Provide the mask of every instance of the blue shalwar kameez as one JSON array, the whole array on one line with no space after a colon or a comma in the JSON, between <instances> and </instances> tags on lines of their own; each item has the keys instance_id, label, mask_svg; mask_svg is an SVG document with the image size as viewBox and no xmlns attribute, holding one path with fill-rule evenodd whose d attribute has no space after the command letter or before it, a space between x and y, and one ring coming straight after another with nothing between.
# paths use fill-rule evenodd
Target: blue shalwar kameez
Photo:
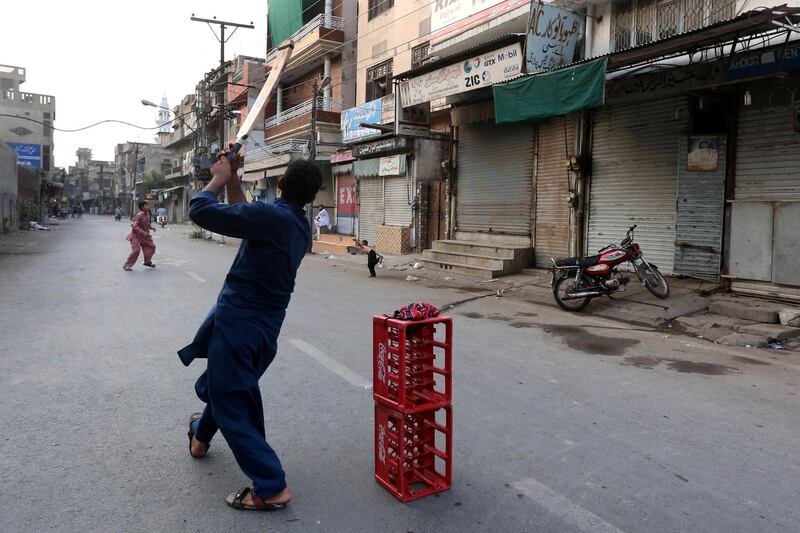
<instances>
[{"instance_id":1,"label":"blue shalwar kameez","mask_svg":"<svg viewBox=\"0 0 800 533\"><path fill-rule=\"evenodd\" d=\"M310 229L303 208L294 202L278 199L271 203L219 204L215 195L209 192L201 192L191 201L189 215L193 222L212 232L243 239L216 303L198 331L192 343L177 352L185 366L195 359L207 357L207 369L194 384L197 395L206 405L201 418L194 423L193 430L198 441L209 443L218 429L222 432L243 472L252 480L255 491L265 499L286 489L285 475L278 456L266 441L263 408L258 382L274 358L277 350L277 340L295 282L296 273L309 245Z\"/></svg>"}]
</instances>

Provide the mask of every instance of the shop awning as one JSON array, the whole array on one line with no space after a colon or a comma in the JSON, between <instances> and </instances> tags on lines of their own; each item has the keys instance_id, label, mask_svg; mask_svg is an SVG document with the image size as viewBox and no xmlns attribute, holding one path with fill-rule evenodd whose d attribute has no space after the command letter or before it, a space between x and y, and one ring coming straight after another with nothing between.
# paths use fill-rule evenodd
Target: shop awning
<instances>
[{"instance_id":1,"label":"shop awning","mask_svg":"<svg viewBox=\"0 0 800 533\"><path fill-rule=\"evenodd\" d=\"M493 91L496 123L511 123L537 120L569 113L580 110L604 105L605 97L605 77L608 58L602 58L596 60L541 74L530 75L505 83L493 85Z\"/></svg>"},{"instance_id":2,"label":"shop awning","mask_svg":"<svg viewBox=\"0 0 800 533\"><path fill-rule=\"evenodd\" d=\"M379 174L380 165L379 164L380 158L374 158L372 159L358 160L353 163L353 175L358 178L371 177L377 177Z\"/></svg>"}]
</instances>

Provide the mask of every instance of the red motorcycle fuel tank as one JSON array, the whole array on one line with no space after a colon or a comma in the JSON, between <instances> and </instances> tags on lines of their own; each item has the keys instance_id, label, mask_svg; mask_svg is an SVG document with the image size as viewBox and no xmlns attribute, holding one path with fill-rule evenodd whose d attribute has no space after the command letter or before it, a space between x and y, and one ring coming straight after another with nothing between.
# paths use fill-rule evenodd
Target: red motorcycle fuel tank
<instances>
[{"instance_id":1,"label":"red motorcycle fuel tank","mask_svg":"<svg viewBox=\"0 0 800 533\"><path fill-rule=\"evenodd\" d=\"M586 268L584 272L590 276L598 276L610 274L611 268L608 264L598 264L593 266Z\"/></svg>"},{"instance_id":2,"label":"red motorcycle fuel tank","mask_svg":"<svg viewBox=\"0 0 800 533\"><path fill-rule=\"evenodd\" d=\"M599 263L605 265L615 265L623 262L629 259L628 254L624 249L620 248L616 248L602 254L599 260Z\"/></svg>"}]
</instances>

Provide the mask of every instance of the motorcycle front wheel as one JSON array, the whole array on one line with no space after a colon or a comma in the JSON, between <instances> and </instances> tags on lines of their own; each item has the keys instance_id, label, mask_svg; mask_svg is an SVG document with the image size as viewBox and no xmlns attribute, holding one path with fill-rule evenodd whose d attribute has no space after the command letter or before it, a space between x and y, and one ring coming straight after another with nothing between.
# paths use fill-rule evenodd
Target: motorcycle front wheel
<instances>
[{"instance_id":1,"label":"motorcycle front wheel","mask_svg":"<svg viewBox=\"0 0 800 533\"><path fill-rule=\"evenodd\" d=\"M563 309L570 312L575 312L580 311L587 306L591 298L587 297L576 299L563 300L564 296L570 293L586 289L588 285L585 280L581 277L576 289L574 277L562 276L555 280L552 286L553 295L556 303Z\"/></svg>"},{"instance_id":2,"label":"motorcycle front wheel","mask_svg":"<svg viewBox=\"0 0 800 533\"><path fill-rule=\"evenodd\" d=\"M648 291L655 296L662 299L666 299L670 293L670 289L666 280L657 267L643 262L638 268L639 275L645 286Z\"/></svg>"}]
</instances>

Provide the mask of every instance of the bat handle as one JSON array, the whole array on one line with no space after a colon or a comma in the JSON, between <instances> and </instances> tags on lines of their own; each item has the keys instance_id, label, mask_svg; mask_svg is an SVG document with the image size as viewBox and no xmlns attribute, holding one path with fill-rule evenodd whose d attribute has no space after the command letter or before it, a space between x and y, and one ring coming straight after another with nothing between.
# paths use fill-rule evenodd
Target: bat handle
<instances>
[{"instance_id":1,"label":"bat handle","mask_svg":"<svg viewBox=\"0 0 800 533\"><path fill-rule=\"evenodd\" d=\"M228 160L232 162L233 162L237 156L241 148L242 148L242 144L238 142L236 142L230 150L227 156Z\"/></svg>"}]
</instances>

